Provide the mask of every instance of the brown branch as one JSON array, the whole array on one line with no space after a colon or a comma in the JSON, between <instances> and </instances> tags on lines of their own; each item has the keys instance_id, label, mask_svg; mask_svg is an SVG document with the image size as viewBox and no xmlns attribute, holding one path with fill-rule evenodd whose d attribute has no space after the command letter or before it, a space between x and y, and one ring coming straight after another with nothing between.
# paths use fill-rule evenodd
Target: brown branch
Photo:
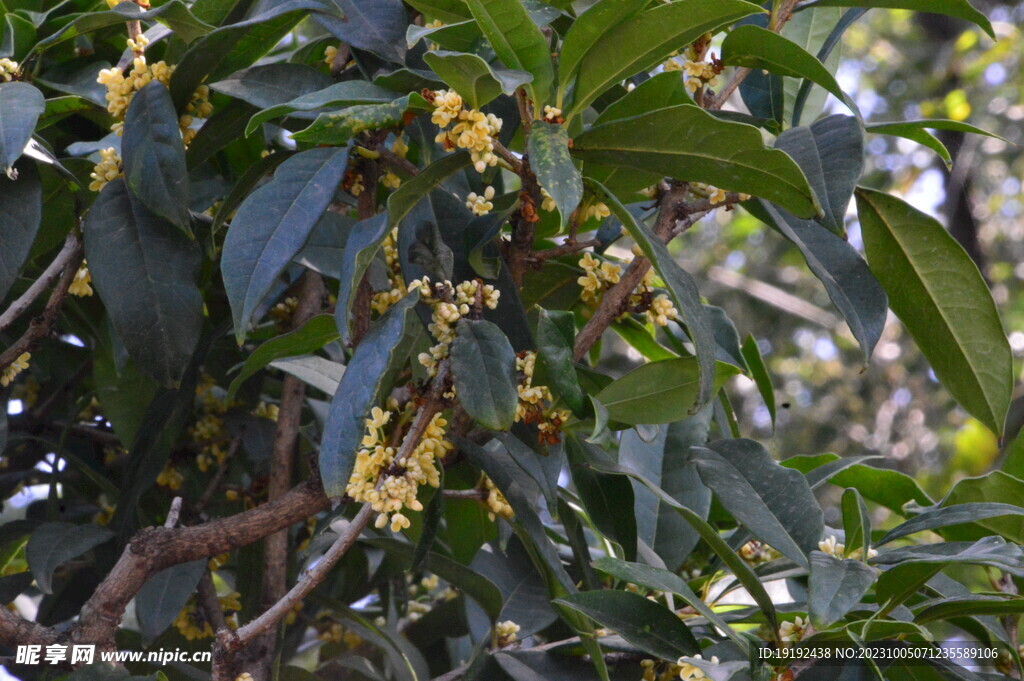
<instances>
[{"instance_id":1,"label":"brown branch","mask_svg":"<svg viewBox=\"0 0 1024 681\"><path fill-rule=\"evenodd\" d=\"M577 253L591 247L595 247L600 245L600 241L596 239L591 239L582 241L569 240L559 246L552 248L533 252L531 258L539 263L542 263L547 260L559 256Z\"/></svg>"},{"instance_id":2,"label":"brown branch","mask_svg":"<svg viewBox=\"0 0 1024 681\"><path fill-rule=\"evenodd\" d=\"M81 243L76 234L71 255L66 258L63 271L41 314L33 319L24 333L13 345L0 354L0 369L8 367L19 357L24 353L32 351L38 344L40 340L50 334L57 320L60 309L68 293L68 289L73 281L81 262L83 253Z\"/></svg>"},{"instance_id":3,"label":"brown branch","mask_svg":"<svg viewBox=\"0 0 1024 681\"><path fill-rule=\"evenodd\" d=\"M44 271L19 298L12 302L10 306L0 316L0 331L4 331L20 317L33 303L40 295L54 283L79 251L79 237L74 229L67 236L62 248L56 257Z\"/></svg>"},{"instance_id":4,"label":"brown branch","mask_svg":"<svg viewBox=\"0 0 1024 681\"><path fill-rule=\"evenodd\" d=\"M218 469L195 505L194 511L197 515L201 515L212 497L216 492L224 478L232 460L238 449L241 443L241 438L236 437L232 439L223 461L218 465Z\"/></svg>"},{"instance_id":5,"label":"brown branch","mask_svg":"<svg viewBox=\"0 0 1024 681\"><path fill-rule=\"evenodd\" d=\"M418 175L420 171L419 168L409 161L399 156L390 150L382 147L378 151L380 161L391 169L410 177Z\"/></svg>"},{"instance_id":6,"label":"brown branch","mask_svg":"<svg viewBox=\"0 0 1024 681\"><path fill-rule=\"evenodd\" d=\"M217 595L209 569L204 569L198 587L198 600L207 621L216 634L220 636L225 632L230 631Z\"/></svg>"}]
</instances>

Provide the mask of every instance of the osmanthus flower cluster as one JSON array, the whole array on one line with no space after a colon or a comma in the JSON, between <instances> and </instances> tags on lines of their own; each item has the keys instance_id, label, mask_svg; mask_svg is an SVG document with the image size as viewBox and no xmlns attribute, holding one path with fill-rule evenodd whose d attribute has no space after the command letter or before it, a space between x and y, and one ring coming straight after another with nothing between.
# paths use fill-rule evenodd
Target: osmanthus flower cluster
<instances>
[{"instance_id":1,"label":"osmanthus flower cluster","mask_svg":"<svg viewBox=\"0 0 1024 681\"><path fill-rule=\"evenodd\" d=\"M549 387L542 385L534 385L533 380L537 357L534 351L519 352L516 358L516 366L518 374L518 401L514 421L537 425L539 431L538 436L541 442L549 444L557 444L560 440L558 432L572 415L568 410L554 406L556 401Z\"/></svg>"},{"instance_id":2,"label":"osmanthus flower cluster","mask_svg":"<svg viewBox=\"0 0 1024 681\"><path fill-rule=\"evenodd\" d=\"M124 71L118 67L100 70L97 82L106 87L107 112L116 120L110 129L119 135L123 134L124 120L133 95L151 82L156 81L168 86L175 67L162 60L150 64L143 53L149 40L142 34L137 40L127 39L128 48L136 53L130 70ZM209 99L211 91L207 85L201 84L196 88L185 107L185 113L180 115L178 121L183 143L187 147L198 132L193 125L196 118L207 118L213 114L213 106ZM116 149L110 147L100 151L101 158L91 174L92 180L88 189L99 192L105 184L121 175L121 161Z\"/></svg>"},{"instance_id":3,"label":"osmanthus flower cluster","mask_svg":"<svg viewBox=\"0 0 1024 681\"><path fill-rule=\"evenodd\" d=\"M31 357L31 353L25 352L19 355L9 366L3 368L2 373L0 373L0 387L6 387L10 385L21 372L29 368L29 364Z\"/></svg>"},{"instance_id":4,"label":"osmanthus flower cluster","mask_svg":"<svg viewBox=\"0 0 1024 681\"><path fill-rule=\"evenodd\" d=\"M365 423L366 429L346 491L351 498L357 501L369 503L378 516L375 524L378 529L390 525L392 532L398 532L410 526L410 521L402 510L421 511L424 507L417 497L420 485L426 484L436 488L440 486L440 475L436 463L455 447L445 439L445 429L448 423L441 413L435 414L412 452L406 458L396 459L397 449L385 428L397 412L374 407ZM401 419L392 426L401 434ZM406 408L415 408L411 401Z\"/></svg>"},{"instance_id":5,"label":"osmanthus flower cluster","mask_svg":"<svg viewBox=\"0 0 1024 681\"><path fill-rule=\"evenodd\" d=\"M448 357L450 346L455 337L454 325L462 318L471 313L471 308L477 304L478 293L482 306L492 310L497 308L501 292L490 284L484 284L479 280L464 281L455 286L448 280L431 285L429 276L409 283L408 291L419 290L422 302L432 307L432 320L427 328L437 342L427 351L419 354L418 359L432 377L437 374L439 362Z\"/></svg>"},{"instance_id":6,"label":"osmanthus flower cluster","mask_svg":"<svg viewBox=\"0 0 1024 681\"><path fill-rule=\"evenodd\" d=\"M501 130L502 120L493 114L465 108L462 97L453 90L424 91L425 98L433 104L435 108L431 118L432 122L443 130L434 139L448 150L459 148L469 150L476 171L482 173L487 169L497 165L498 158L494 151L494 138ZM454 122L455 124L449 131L448 126Z\"/></svg>"},{"instance_id":7,"label":"osmanthus flower cluster","mask_svg":"<svg viewBox=\"0 0 1024 681\"><path fill-rule=\"evenodd\" d=\"M0 59L0 82L10 82L19 74L20 66L18 62L6 57Z\"/></svg>"},{"instance_id":8,"label":"osmanthus flower cluster","mask_svg":"<svg viewBox=\"0 0 1024 681\"><path fill-rule=\"evenodd\" d=\"M668 295L654 293L655 281L655 272L648 270L640 283L630 295L628 301L629 308L622 314L636 312L644 314L649 323L659 326L667 326L669 321L678 319L678 312ZM581 289L580 299L584 302L595 306L600 303L603 292L620 281L622 272L622 266L607 260L599 260L587 251L578 262L585 273L577 279Z\"/></svg>"}]
</instances>

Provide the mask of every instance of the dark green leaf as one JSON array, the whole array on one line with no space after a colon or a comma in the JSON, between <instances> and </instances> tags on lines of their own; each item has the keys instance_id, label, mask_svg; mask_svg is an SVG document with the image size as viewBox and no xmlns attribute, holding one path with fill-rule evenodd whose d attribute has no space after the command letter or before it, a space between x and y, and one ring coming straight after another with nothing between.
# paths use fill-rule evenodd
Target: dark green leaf
<instances>
[{"instance_id":1,"label":"dark green leaf","mask_svg":"<svg viewBox=\"0 0 1024 681\"><path fill-rule=\"evenodd\" d=\"M307 94L323 90L332 84L330 77L320 70L303 64L278 63L256 66L236 72L227 78L211 84L210 89L230 96L262 109L290 102Z\"/></svg>"},{"instance_id":2,"label":"dark green leaf","mask_svg":"<svg viewBox=\"0 0 1024 681\"><path fill-rule=\"evenodd\" d=\"M740 349L754 381L768 410L773 428L776 422L776 407L774 391L771 379L761 354L758 342L752 335L748 335Z\"/></svg>"},{"instance_id":3,"label":"dark green leaf","mask_svg":"<svg viewBox=\"0 0 1024 681\"><path fill-rule=\"evenodd\" d=\"M930 505L934 503L913 479L902 472L857 464L830 474L830 482L840 487L852 487L857 489L865 498L881 505L899 514L904 514L903 506L911 501L923 505Z\"/></svg>"},{"instance_id":4,"label":"dark green leaf","mask_svg":"<svg viewBox=\"0 0 1024 681\"><path fill-rule=\"evenodd\" d=\"M52 593L52 577L55 570L64 563L107 541L114 536L112 531L104 527L90 524L79 525L63 522L44 523L34 530L25 547L25 556L29 566L41 591L48 594Z\"/></svg>"},{"instance_id":5,"label":"dark green leaf","mask_svg":"<svg viewBox=\"0 0 1024 681\"><path fill-rule=\"evenodd\" d=\"M113 325L131 356L142 370L164 385L177 385L188 365L200 336L203 300L196 283L202 256L197 244L188 240L176 227L150 212L130 195L123 180L118 179L107 184L88 212L83 230L85 251L93 283L109 314Z\"/></svg>"},{"instance_id":6,"label":"dark green leaf","mask_svg":"<svg viewBox=\"0 0 1024 681\"><path fill-rule=\"evenodd\" d=\"M676 614L659 604L634 593L622 591L592 591L572 594L555 602L581 612L600 624L617 632L622 638L645 651L660 658L673 661L684 655L691 655L699 652L700 648L694 636Z\"/></svg>"},{"instance_id":7,"label":"dark green leaf","mask_svg":"<svg viewBox=\"0 0 1024 681\"><path fill-rule=\"evenodd\" d=\"M368 51L386 60L399 63L405 62L405 30L408 23L405 10L400 0L374 0L370 2L359 0L331 0L343 11L343 18L323 16L317 17L317 21L343 42L356 48Z\"/></svg>"},{"instance_id":8,"label":"dark green leaf","mask_svg":"<svg viewBox=\"0 0 1024 681\"><path fill-rule=\"evenodd\" d=\"M1001 471L993 471L983 476L963 479L957 482L942 501L941 506L961 505L967 503L1001 503L1019 506L1024 496L1024 480L1020 479ZM998 534L1012 541L1024 544L1024 517L1014 515L1009 517L984 519L968 526L946 528L939 533L948 539L977 539L985 535Z\"/></svg>"},{"instance_id":9,"label":"dark green leaf","mask_svg":"<svg viewBox=\"0 0 1024 681\"><path fill-rule=\"evenodd\" d=\"M1024 507L1004 503L986 502L964 503L927 510L887 532L876 544L881 545L902 537L921 531L976 522L980 520L1005 516L1024 516Z\"/></svg>"},{"instance_id":10,"label":"dark green leaf","mask_svg":"<svg viewBox=\"0 0 1024 681\"><path fill-rule=\"evenodd\" d=\"M779 466L759 443L746 439L712 441L705 447L691 447L691 460L695 463L703 481L713 490L724 507L745 527L757 537L800 565L807 566L807 556L811 550L816 549L823 532L823 514L804 476L796 471Z\"/></svg>"},{"instance_id":11,"label":"dark green leaf","mask_svg":"<svg viewBox=\"0 0 1024 681\"><path fill-rule=\"evenodd\" d=\"M804 7L827 6L904 9L943 14L962 19L974 23L980 27L991 37L996 38L989 20L966 0L817 0Z\"/></svg>"},{"instance_id":12,"label":"dark green leaf","mask_svg":"<svg viewBox=\"0 0 1024 681\"><path fill-rule=\"evenodd\" d=\"M930 119L902 122L884 122L867 125L866 130L873 133L897 136L905 138L931 148L938 153L945 163L947 168L951 168L953 161L947 148L940 140L930 133L928 129L936 129L978 134L1003 140L1000 136L969 124L957 121L940 119Z\"/></svg>"},{"instance_id":13,"label":"dark green leaf","mask_svg":"<svg viewBox=\"0 0 1024 681\"><path fill-rule=\"evenodd\" d=\"M542 308L539 311L537 329L537 352L543 363L555 392L577 415L582 415L586 407L585 398L575 371L572 354L575 331L572 313L565 311L549 311Z\"/></svg>"},{"instance_id":14,"label":"dark green leaf","mask_svg":"<svg viewBox=\"0 0 1024 681\"><path fill-rule=\"evenodd\" d=\"M502 594L494 583L482 575L450 558L434 552L428 552L426 559L425 568L450 583L453 587L464 591L476 601L492 620L497 618L502 608ZM373 538L364 540L366 544L381 548L405 562L411 564L417 548L412 544L395 538Z\"/></svg>"},{"instance_id":15,"label":"dark green leaf","mask_svg":"<svg viewBox=\"0 0 1024 681\"><path fill-rule=\"evenodd\" d=\"M724 368L716 368L714 330L693 278L677 264L660 237L652 234L613 196L602 185L597 185L598 192L605 194L605 199L613 214L619 219L650 261L667 286L676 309L685 322L696 351L697 357L695 362L698 381L692 404L675 405L687 407L687 413L693 413L711 400L715 391L729 375ZM684 418L686 414L654 421L641 421L645 423L666 423ZM674 367L684 367L681 363ZM607 400L601 399L607 406Z\"/></svg>"},{"instance_id":16,"label":"dark green leaf","mask_svg":"<svg viewBox=\"0 0 1024 681\"><path fill-rule=\"evenodd\" d=\"M169 2L148 11L133 2L125 1L119 2L111 10L85 12L77 14L58 31L37 44L34 49L39 51L64 41L81 36L99 29L133 20L141 21L155 19L175 30L176 35L188 43L212 30L212 26L197 18L181 0L170 0Z\"/></svg>"},{"instance_id":17,"label":"dark green leaf","mask_svg":"<svg viewBox=\"0 0 1024 681\"><path fill-rule=\"evenodd\" d=\"M232 399L244 381L275 360L283 358L309 354L338 339L338 331L330 315L322 314L310 318L298 328L265 342L248 356L238 376L233 379L228 390L228 400Z\"/></svg>"},{"instance_id":18,"label":"dark green leaf","mask_svg":"<svg viewBox=\"0 0 1024 681\"><path fill-rule=\"evenodd\" d=\"M866 506L857 489L849 488L842 494L841 505L845 538L844 544L847 555L861 548L865 549L861 554L865 563L867 559L866 547L870 547L871 541L871 520Z\"/></svg>"},{"instance_id":19,"label":"dark green leaf","mask_svg":"<svg viewBox=\"0 0 1024 681\"><path fill-rule=\"evenodd\" d=\"M3 225L3 246L0 250L0 300L4 299L17 278L30 253L42 220L42 187L34 163L27 160L16 167L18 177L14 181L0 174L0 225Z\"/></svg>"},{"instance_id":20,"label":"dark green leaf","mask_svg":"<svg viewBox=\"0 0 1024 681\"><path fill-rule=\"evenodd\" d=\"M633 117L654 110L693 102L677 72L662 72L646 80L606 107L594 122L601 123Z\"/></svg>"},{"instance_id":21,"label":"dark green leaf","mask_svg":"<svg viewBox=\"0 0 1024 681\"><path fill-rule=\"evenodd\" d=\"M533 75L533 81L525 86L537 110L547 102L554 77L554 70L547 41L533 21L520 0L467 0L467 4L474 18L498 57L507 68L527 72Z\"/></svg>"},{"instance_id":22,"label":"dark green leaf","mask_svg":"<svg viewBox=\"0 0 1024 681\"><path fill-rule=\"evenodd\" d=\"M167 629L178 615L196 589L200 578L206 569L206 560L199 560L170 567L151 576L146 582L135 597L136 610L142 632L149 640L153 640Z\"/></svg>"},{"instance_id":23,"label":"dark green leaf","mask_svg":"<svg viewBox=\"0 0 1024 681\"><path fill-rule=\"evenodd\" d=\"M12 177L14 164L21 156L33 133L38 118L45 110L45 99L38 89L27 83L15 81L0 84L0 171Z\"/></svg>"},{"instance_id":24,"label":"dark green leaf","mask_svg":"<svg viewBox=\"0 0 1024 681\"><path fill-rule=\"evenodd\" d=\"M468 153L461 151L443 157L432 163L414 177L404 182L388 199L387 205L388 209L389 223L393 227L398 225L420 200L427 196L447 178L470 164L470 157Z\"/></svg>"},{"instance_id":25,"label":"dark green leaf","mask_svg":"<svg viewBox=\"0 0 1024 681\"><path fill-rule=\"evenodd\" d=\"M493 323L483 320L462 319L457 324L456 337L451 346L451 368L454 386L463 406L471 417L481 425L494 430L508 430L512 425L518 401L515 353L505 334Z\"/></svg>"},{"instance_id":26,"label":"dark green leaf","mask_svg":"<svg viewBox=\"0 0 1024 681\"><path fill-rule=\"evenodd\" d=\"M999 536L987 536L975 542L963 542L949 541L907 546L882 551L872 560L873 564L899 566L914 564L939 564L941 568L951 563L985 565L991 566L1018 577L1024 577L1024 551L1018 544L1008 542Z\"/></svg>"},{"instance_id":27,"label":"dark green leaf","mask_svg":"<svg viewBox=\"0 0 1024 681\"><path fill-rule=\"evenodd\" d=\"M819 630L827 628L839 620L860 603L861 598L867 593L877 576L877 571L857 560L841 560L818 551L811 551L810 556L810 566L808 607L812 624Z\"/></svg>"},{"instance_id":28,"label":"dark green leaf","mask_svg":"<svg viewBox=\"0 0 1024 681\"><path fill-rule=\"evenodd\" d=\"M573 483L585 510L591 521L600 533L620 545L627 560L635 560L637 549L637 524L635 515L623 511L632 507L634 502L633 487L626 476L603 473L585 465L587 459L586 446L574 437L568 437L565 442Z\"/></svg>"},{"instance_id":29,"label":"dark green leaf","mask_svg":"<svg viewBox=\"0 0 1024 681\"><path fill-rule=\"evenodd\" d=\"M350 314L360 283L384 240L391 231L387 213L380 213L355 224L349 234L342 256L342 265L339 275L339 288L335 313L336 326L346 342L349 338L350 322Z\"/></svg>"},{"instance_id":30,"label":"dark green leaf","mask_svg":"<svg viewBox=\"0 0 1024 681\"><path fill-rule=\"evenodd\" d=\"M532 75L522 71L494 70L487 62L477 55L444 51L431 51L424 55L424 60L442 80L461 95L464 101L473 109L479 109L503 93L510 95L519 87L531 81Z\"/></svg>"},{"instance_id":31,"label":"dark green leaf","mask_svg":"<svg viewBox=\"0 0 1024 681\"><path fill-rule=\"evenodd\" d=\"M372 406L383 400L385 390L389 390L394 373L408 357L415 335L419 330L415 307L419 299L418 292L413 292L391 307L379 321L373 325L354 352L332 401L321 442L319 466L325 492L330 499L338 499L344 494L359 443L365 432L364 421Z\"/></svg>"},{"instance_id":32,"label":"dark green leaf","mask_svg":"<svg viewBox=\"0 0 1024 681\"><path fill-rule=\"evenodd\" d=\"M299 153L285 161L276 171L272 180L249 195L238 209L225 238L221 266L225 287L232 309L236 337L241 343L256 310L280 274L304 245L310 233L333 198L348 164L348 148L319 148Z\"/></svg>"},{"instance_id":33,"label":"dark green leaf","mask_svg":"<svg viewBox=\"0 0 1024 681\"><path fill-rule=\"evenodd\" d=\"M765 69L779 75L797 78L806 78L818 84L841 101L860 119L860 112L855 102L843 92L832 74L818 59L796 43L777 33L755 25L744 25L736 28L728 34L722 46L722 59L725 64L755 69Z\"/></svg>"},{"instance_id":34,"label":"dark green leaf","mask_svg":"<svg viewBox=\"0 0 1024 681\"><path fill-rule=\"evenodd\" d=\"M690 606L711 623L723 631L738 645L744 649L749 647L748 642L740 636L710 607L689 586L682 578L666 569L624 561L611 557L605 557L593 562L595 568L625 582L649 588L654 590L673 593L679 596Z\"/></svg>"},{"instance_id":35,"label":"dark green leaf","mask_svg":"<svg viewBox=\"0 0 1024 681\"><path fill-rule=\"evenodd\" d=\"M529 139L528 152L531 168L535 173L540 184L554 200L560 214L563 228L582 199L583 191L582 179L570 156L568 131L563 126L541 121L534 123Z\"/></svg>"},{"instance_id":36,"label":"dark green leaf","mask_svg":"<svg viewBox=\"0 0 1024 681\"><path fill-rule=\"evenodd\" d=\"M833 30L841 20L843 12L840 8L815 8L793 14L782 28L781 34L798 45L808 53L814 55L822 62L829 72L835 74L839 65L840 51L832 50L823 55L821 51L827 42ZM826 103L828 93L822 88L814 85L813 81L788 78L784 79L785 111L784 121L793 126L798 126L802 120L813 121L820 115ZM798 112L796 108L801 99L800 92L805 86L807 91L803 96L803 100Z\"/></svg>"},{"instance_id":37,"label":"dark green leaf","mask_svg":"<svg viewBox=\"0 0 1024 681\"><path fill-rule=\"evenodd\" d=\"M985 596L974 595L957 598L948 598L923 608L915 614L914 622L920 624L927 624L928 622L948 620L952 618L981 615L1018 615L1024 612L1024 597L1015 595Z\"/></svg>"},{"instance_id":38,"label":"dark green leaf","mask_svg":"<svg viewBox=\"0 0 1024 681\"><path fill-rule=\"evenodd\" d=\"M857 190L857 202L865 246L871 268L890 296L890 305L928 359L937 377L962 406L998 435L1002 434L1012 388L1012 354L990 292L973 261L939 222L901 200L883 193L862 188Z\"/></svg>"},{"instance_id":39,"label":"dark green leaf","mask_svg":"<svg viewBox=\"0 0 1024 681\"><path fill-rule=\"evenodd\" d=\"M647 3L646 0L604 0L593 4L574 21L564 38L559 56L559 83L558 94L560 103L571 81L584 57L593 49L600 49L601 40L612 30L641 11Z\"/></svg>"},{"instance_id":40,"label":"dark green leaf","mask_svg":"<svg viewBox=\"0 0 1024 681\"><path fill-rule=\"evenodd\" d=\"M330 145L341 145L346 143L356 135L366 131L398 127L405 124L406 118L415 111L426 111L429 106L419 94L414 93L385 104L369 104L353 106L336 113L323 113L308 127L291 135L292 139L309 144Z\"/></svg>"},{"instance_id":41,"label":"dark green leaf","mask_svg":"<svg viewBox=\"0 0 1024 681\"><path fill-rule=\"evenodd\" d=\"M458 52L471 52L478 47L482 40L482 34L479 26L472 18L438 27L409 25L406 34L406 41L410 48L414 46L422 40L427 40L441 47Z\"/></svg>"},{"instance_id":42,"label":"dark green leaf","mask_svg":"<svg viewBox=\"0 0 1024 681\"><path fill-rule=\"evenodd\" d=\"M706 182L726 190L746 193L773 201L801 217L813 217L821 211L816 198L800 168L783 151L765 148L759 129L749 125L720 120L696 106L680 105L654 111L627 119L596 125L574 139L573 155L585 161L614 166L620 165L648 172L655 172L681 180ZM689 3L675 2L662 7L673 8Z\"/></svg>"},{"instance_id":43,"label":"dark green leaf","mask_svg":"<svg viewBox=\"0 0 1024 681\"><path fill-rule=\"evenodd\" d=\"M132 96L126 115L121 150L126 183L130 191L147 209L191 235L188 201L189 188L184 146L178 124L178 116L167 89L161 82L152 81Z\"/></svg>"},{"instance_id":44,"label":"dark green leaf","mask_svg":"<svg viewBox=\"0 0 1024 681\"><path fill-rule=\"evenodd\" d=\"M464 0L410 0L407 4L431 18L447 23L460 22L471 18L471 14Z\"/></svg>"},{"instance_id":45,"label":"dark green leaf","mask_svg":"<svg viewBox=\"0 0 1024 681\"><path fill-rule=\"evenodd\" d=\"M630 424L659 424L682 420L690 413L699 393L700 373L697 359L688 357L644 364L608 385L596 397L608 410L610 420ZM715 369L712 395L730 377L740 371L734 366L719 362Z\"/></svg>"},{"instance_id":46,"label":"dark green leaf","mask_svg":"<svg viewBox=\"0 0 1024 681\"><path fill-rule=\"evenodd\" d=\"M390 103L396 99L396 92L362 81L344 81L293 98L282 103L271 105L252 116L246 127L245 134L250 135L258 129L261 124L272 119L295 112L306 112L326 108L334 109L359 105Z\"/></svg>"},{"instance_id":47,"label":"dark green leaf","mask_svg":"<svg viewBox=\"0 0 1024 681\"><path fill-rule=\"evenodd\" d=\"M744 17L764 11L760 6L741 0L719 0L711 4L700 0L684 0L656 6L626 19L609 30L596 32L601 41L587 52L580 65L571 107L566 112L567 119L580 113L611 86L639 72L648 70L665 59L672 53L701 36ZM612 21L621 15L613 13Z\"/></svg>"}]
</instances>

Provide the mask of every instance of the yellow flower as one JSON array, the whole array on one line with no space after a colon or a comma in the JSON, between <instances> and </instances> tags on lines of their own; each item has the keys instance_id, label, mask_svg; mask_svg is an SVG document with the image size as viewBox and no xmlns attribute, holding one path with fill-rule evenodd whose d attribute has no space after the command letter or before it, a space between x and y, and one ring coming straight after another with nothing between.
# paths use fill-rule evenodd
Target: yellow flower
<instances>
[{"instance_id":1,"label":"yellow flower","mask_svg":"<svg viewBox=\"0 0 1024 681\"><path fill-rule=\"evenodd\" d=\"M440 90L433 93L433 102L435 109L431 118L432 122L439 127L444 128L448 126L451 122L459 117L462 111L463 101L460 95L455 90Z\"/></svg>"},{"instance_id":2,"label":"yellow flower","mask_svg":"<svg viewBox=\"0 0 1024 681\"><path fill-rule=\"evenodd\" d=\"M505 647L514 643L517 639L518 632L520 631L520 626L513 621L509 620L500 622L495 625L495 632L499 647Z\"/></svg>"},{"instance_id":3,"label":"yellow flower","mask_svg":"<svg viewBox=\"0 0 1024 681\"><path fill-rule=\"evenodd\" d=\"M0 82L10 82L19 73L20 67L19 63L8 58L0 58Z\"/></svg>"},{"instance_id":4,"label":"yellow flower","mask_svg":"<svg viewBox=\"0 0 1024 681\"><path fill-rule=\"evenodd\" d=\"M0 386L5 387L11 384L17 375L29 367L29 362L31 358L31 354L27 352L20 354L9 366L4 368L0 374Z\"/></svg>"},{"instance_id":5,"label":"yellow flower","mask_svg":"<svg viewBox=\"0 0 1024 681\"><path fill-rule=\"evenodd\" d=\"M683 681L701 681L707 677L702 669L695 665L688 663L685 660L681 659L676 662L679 669L679 678ZM712 664L719 664L719 660L717 656L713 656L709 661ZM702 655L698 654L692 658L703 660Z\"/></svg>"},{"instance_id":6,"label":"yellow flower","mask_svg":"<svg viewBox=\"0 0 1024 681\"><path fill-rule=\"evenodd\" d=\"M172 466L169 463L158 476L156 481L159 486L166 487L172 490L179 490L184 480L184 476Z\"/></svg>"},{"instance_id":7,"label":"yellow flower","mask_svg":"<svg viewBox=\"0 0 1024 681\"><path fill-rule=\"evenodd\" d=\"M796 642L801 640L805 632L807 624L802 617L796 616L792 622L788 621L781 622L779 631L781 642Z\"/></svg>"},{"instance_id":8,"label":"yellow flower","mask_svg":"<svg viewBox=\"0 0 1024 681\"><path fill-rule=\"evenodd\" d=\"M90 176L94 180L89 184L89 189L96 192L100 191L106 183L113 180L122 175L121 166L121 160L116 150L112 147L100 150L101 161L94 168Z\"/></svg>"},{"instance_id":9,"label":"yellow flower","mask_svg":"<svg viewBox=\"0 0 1024 681\"><path fill-rule=\"evenodd\" d=\"M323 61L327 66L332 66L337 54L338 50L337 46L330 45L325 48Z\"/></svg>"},{"instance_id":10,"label":"yellow flower","mask_svg":"<svg viewBox=\"0 0 1024 681\"><path fill-rule=\"evenodd\" d=\"M494 186L487 186L482 195L471 192L467 197L465 204L474 214L480 216L488 214L493 208L492 200L495 194Z\"/></svg>"},{"instance_id":11,"label":"yellow flower","mask_svg":"<svg viewBox=\"0 0 1024 681\"><path fill-rule=\"evenodd\" d=\"M264 401L260 401L253 413L254 416L265 418L275 422L278 420L279 414L279 409L278 405L268 404Z\"/></svg>"},{"instance_id":12,"label":"yellow flower","mask_svg":"<svg viewBox=\"0 0 1024 681\"><path fill-rule=\"evenodd\" d=\"M91 281L90 273L85 260L83 260L75 275L74 279L69 287L68 292L72 295L82 297L93 296L93 290L90 285Z\"/></svg>"},{"instance_id":13,"label":"yellow flower","mask_svg":"<svg viewBox=\"0 0 1024 681\"><path fill-rule=\"evenodd\" d=\"M710 187L709 198L711 205L716 205L726 202L727 194L724 190L714 187Z\"/></svg>"}]
</instances>

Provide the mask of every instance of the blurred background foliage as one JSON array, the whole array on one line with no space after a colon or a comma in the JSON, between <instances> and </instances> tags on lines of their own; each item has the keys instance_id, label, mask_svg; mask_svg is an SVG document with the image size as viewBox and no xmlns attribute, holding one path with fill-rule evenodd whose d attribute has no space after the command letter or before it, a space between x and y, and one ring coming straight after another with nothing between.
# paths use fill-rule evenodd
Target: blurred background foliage
<instances>
[{"instance_id":1,"label":"blurred background foliage","mask_svg":"<svg viewBox=\"0 0 1024 681\"><path fill-rule=\"evenodd\" d=\"M883 455L892 466L917 478L926 491L939 495L956 480L990 471L1012 447L1024 417L1024 386L1018 384L1004 443L960 408L932 374L923 355L893 315L867 369L857 344L796 249L745 211L718 211L699 223L675 244L687 268L702 280L702 293L714 304L724 308L743 336L751 332L758 340L774 380L779 414L774 433L768 412L753 383L740 377L732 384L731 397L745 436L763 441L779 458L830 451L843 456ZM1008 140L941 132L937 135L951 150L954 162L950 170L934 151L902 138L868 134L865 185L891 188L909 203L939 218L975 260L990 283L1014 351L1018 377L1024 352L1024 106L1021 37L1024 2L978 4L992 20L999 40L991 41L977 27L946 17L899 10L873 10L850 28L843 40L838 82L855 98L868 123L933 118L967 120ZM846 223L850 241L860 248L860 232L852 207ZM633 352L623 343L606 343L605 355ZM831 97L826 111L843 112L843 107Z\"/></svg>"}]
</instances>

